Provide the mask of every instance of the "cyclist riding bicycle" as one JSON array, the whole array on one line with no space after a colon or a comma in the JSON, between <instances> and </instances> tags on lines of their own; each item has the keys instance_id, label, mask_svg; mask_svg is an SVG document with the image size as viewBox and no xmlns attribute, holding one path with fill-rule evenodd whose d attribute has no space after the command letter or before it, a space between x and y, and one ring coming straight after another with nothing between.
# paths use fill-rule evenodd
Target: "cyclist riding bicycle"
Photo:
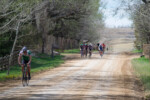
<instances>
[{"instance_id":1,"label":"cyclist riding bicycle","mask_svg":"<svg viewBox=\"0 0 150 100\"><path fill-rule=\"evenodd\" d=\"M103 47L100 43L99 47L99 51L101 57L103 54Z\"/></svg>"},{"instance_id":2,"label":"cyclist riding bicycle","mask_svg":"<svg viewBox=\"0 0 150 100\"><path fill-rule=\"evenodd\" d=\"M102 45L103 49L103 53L104 53L106 45L103 43Z\"/></svg>"},{"instance_id":3,"label":"cyclist riding bicycle","mask_svg":"<svg viewBox=\"0 0 150 100\"><path fill-rule=\"evenodd\" d=\"M28 48L27 47L23 47L19 54L18 61L19 65L21 65L22 69L22 73L24 70L25 65L27 65L27 67L29 74L28 72L29 76L29 81L31 78L30 74L31 62L32 58L31 55L31 51L26 49ZM21 62L22 60L22 64Z\"/></svg>"},{"instance_id":4,"label":"cyclist riding bicycle","mask_svg":"<svg viewBox=\"0 0 150 100\"><path fill-rule=\"evenodd\" d=\"M100 43L97 43L97 48L99 51L99 47Z\"/></svg>"},{"instance_id":5,"label":"cyclist riding bicycle","mask_svg":"<svg viewBox=\"0 0 150 100\"><path fill-rule=\"evenodd\" d=\"M88 44L85 44L85 54L87 58L88 50Z\"/></svg>"},{"instance_id":6,"label":"cyclist riding bicycle","mask_svg":"<svg viewBox=\"0 0 150 100\"><path fill-rule=\"evenodd\" d=\"M90 43L89 46L89 57L91 57L93 48L92 45L92 43Z\"/></svg>"},{"instance_id":7,"label":"cyclist riding bicycle","mask_svg":"<svg viewBox=\"0 0 150 100\"><path fill-rule=\"evenodd\" d=\"M83 57L84 53L84 46L81 42L80 47L81 57Z\"/></svg>"}]
</instances>

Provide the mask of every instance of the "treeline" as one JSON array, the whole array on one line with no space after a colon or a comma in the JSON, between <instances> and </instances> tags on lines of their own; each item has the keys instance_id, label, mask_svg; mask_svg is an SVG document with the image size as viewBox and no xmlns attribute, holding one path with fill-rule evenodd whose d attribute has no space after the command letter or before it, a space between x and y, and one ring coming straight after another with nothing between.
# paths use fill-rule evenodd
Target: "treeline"
<instances>
[{"instance_id":1,"label":"treeline","mask_svg":"<svg viewBox=\"0 0 150 100\"><path fill-rule=\"evenodd\" d=\"M127 12L123 14L127 14L129 15L131 20L133 21L133 25L132 26L134 29L136 39L135 41L135 45L138 49L142 49L143 44L149 44L150 42L150 22L149 24L150 20L150 1L148 0L126 0L128 1L122 0L118 0L119 3L120 1L120 6L115 10L118 11L123 11Z\"/></svg>"},{"instance_id":2,"label":"treeline","mask_svg":"<svg viewBox=\"0 0 150 100\"><path fill-rule=\"evenodd\" d=\"M80 41L84 39L90 40L91 41L95 41L99 38L100 34L96 29L103 28L103 13L98 9L102 6L100 0L0 0L0 56L4 56L7 54L12 54L17 47L25 45L30 46L41 46L41 52L44 53L45 45L47 42L46 38L48 35L52 35L56 37L61 37L74 39Z\"/></svg>"},{"instance_id":3,"label":"treeline","mask_svg":"<svg viewBox=\"0 0 150 100\"><path fill-rule=\"evenodd\" d=\"M150 42L150 22L149 24L150 20L150 7L149 3L145 0L141 0L145 2L144 3L142 2L137 2L136 11L135 9L131 15L134 25L135 31L136 40L135 42L136 46L140 47L138 46L140 46L141 48L144 43L147 44L149 44Z\"/></svg>"}]
</instances>

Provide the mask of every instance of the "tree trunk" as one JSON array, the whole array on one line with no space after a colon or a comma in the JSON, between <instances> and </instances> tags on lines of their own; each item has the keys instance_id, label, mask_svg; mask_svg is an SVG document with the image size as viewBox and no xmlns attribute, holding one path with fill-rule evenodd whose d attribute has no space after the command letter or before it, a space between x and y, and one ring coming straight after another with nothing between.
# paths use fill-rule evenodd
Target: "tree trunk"
<instances>
[{"instance_id":1,"label":"tree trunk","mask_svg":"<svg viewBox=\"0 0 150 100\"><path fill-rule=\"evenodd\" d=\"M10 68L12 61L14 50L17 42L19 30L20 25L20 21L19 20L16 31L16 35L13 45L10 55L9 60L8 70L7 75L9 75L10 69Z\"/></svg>"},{"instance_id":2,"label":"tree trunk","mask_svg":"<svg viewBox=\"0 0 150 100\"><path fill-rule=\"evenodd\" d=\"M43 37L42 42L42 53L44 53L45 49L44 50L45 44L45 39Z\"/></svg>"}]
</instances>

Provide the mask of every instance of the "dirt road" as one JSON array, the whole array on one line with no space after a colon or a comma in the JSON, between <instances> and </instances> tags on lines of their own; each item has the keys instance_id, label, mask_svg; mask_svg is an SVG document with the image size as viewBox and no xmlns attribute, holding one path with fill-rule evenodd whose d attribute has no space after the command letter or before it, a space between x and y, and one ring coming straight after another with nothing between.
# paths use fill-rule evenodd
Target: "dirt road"
<instances>
[{"instance_id":1,"label":"dirt road","mask_svg":"<svg viewBox=\"0 0 150 100\"><path fill-rule=\"evenodd\" d=\"M12 82L10 87L8 88L10 89L1 90L0 88L0 99L15 99L36 100L48 99L51 100L84 100L142 100L143 95L143 91L139 82L135 77L133 73L133 70L131 66L130 60L133 56L124 55L124 54L111 53L106 53L102 59L98 54L94 54L91 59L86 58L81 60L79 55L74 55L75 59L69 60L67 61L59 67L46 72L40 74L33 77L28 87L22 87L21 83L20 82L15 84ZM4 84L2 88L6 87Z\"/></svg>"}]
</instances>

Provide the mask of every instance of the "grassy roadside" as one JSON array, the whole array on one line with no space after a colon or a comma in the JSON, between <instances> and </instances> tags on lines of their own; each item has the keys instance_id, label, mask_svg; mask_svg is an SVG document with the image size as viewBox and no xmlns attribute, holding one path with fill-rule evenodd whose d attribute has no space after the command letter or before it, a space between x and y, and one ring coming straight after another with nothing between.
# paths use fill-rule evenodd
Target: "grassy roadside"
<instances>
[{"instance_id":1,"label":"grassy roadside","mask_svg":"<svg viewBox=\"0 0 150 100\"><path fill-rule=\"evenodd\" d=\"M145 94L150 96L150 63L149 59L142 57L144 58L137 58L132 60L132 64L134 68L136 73L140 78L144 86L145 90Z\"/></svg>"},{"instance_id":2,"label":"grassy roadside","mask_svg":"<svg viewBox=\"0 0 150 100\"><path fill-rule=\"evenodd\" d=\"M63 56L56 56L52 59L53 58L49 58L51 57L47 55L39 55L39 57L34 57L32 58L31 69L31 74L38 73L38 72L47 70L58 66L65 61L63 59L62 60ZM6 75L7 71L0 71L0 81L4 81L10 79L16 79L21 77L21 67L17 65L16 66L12 66L10 71L10 75Z\"/></svg>"},{"instance_id":3,"label":"grassy roadside","mask_svg":"<svg viewBox=\"0 0 150 100\"><path fill-rule=\"evenodd\" d=\"M138 50L136 49L131 52L132 53L142 53L142 50Z\"/></svg>"},{"instance_id":4,"label":"grassy roadside","mask_svg":"<svg viewBox=\"0 0 150 100\"><path fill-rule=\"evenodd\" d=\"M80 53L80 50L78 49L71 49L69 50L64 50L63 54L64 53Z\"/></svg>"}]
</instances>

